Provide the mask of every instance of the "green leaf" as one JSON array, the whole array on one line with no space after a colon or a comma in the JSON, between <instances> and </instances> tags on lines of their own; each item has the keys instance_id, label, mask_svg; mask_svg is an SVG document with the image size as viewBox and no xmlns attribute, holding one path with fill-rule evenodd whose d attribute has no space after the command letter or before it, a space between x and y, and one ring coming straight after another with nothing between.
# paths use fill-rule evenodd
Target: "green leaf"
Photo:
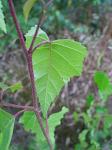
<instances>
[{"instance_id":1,"label":"green leaf","mask_svg":"<svg viewBox=\"0 0 112 150\"><path fill-rule=\"evenodd\" d=\"M83 147L86 147L87 146L86 139L87 134L89 130L87 129L83 130L79 135L79 139L81 144L83 144Z\"/></svg>"},{"instance_id":2,"label":"green leaf","mask_svg":"<svg viewBox=\"0 0 112 150\"><path fill-rule=\"evenodd\" d=\"M34 47L38 44L39 44L44 41L49 41L49 39L46 33L41 29L39 29L38 34L35 41L34 46ZM27 48L29 48L32 40L37 26L35 26L31 28L25 36L26 38L26 44Z\"/></svg>"},{"instance_id":3,"label":"green leaf","mask_svg":"<svg viewBox=\"0 0 112 150\"><path fill-rule=\"evenodd\" d=\"M1 82L0 83L0 89L5 90L9 87L5 84L6 83Z\"/></svg>"},{"instance_id":4,"label":"green leaf","mask_svg":"<svg viewBox=\"0 0 112 150\"><path fill-rule=\"evenodd\" d=\"M20 118L19 122L23 124L26 131L32 131L30 132L34 133L38 130L40 129L38 121L34 112L32 111L28 111L24 112L24 115ZM38 134L40 133L42 132L38 132ZM40 135L39 136L40 138Z\"/></svg>"},{"instance_id":5,"label":"green leaf","mask_svg":"<svg viewBox=\"0 0 112 150\"><path fill-rule=\"evenodd\" d=\"M100 91L99 89L99 95L101 99L106 101L111 94L112 96L112 84L109 84L107 88L103 91Z\"/></svg>"},{"instance_id":6,"label":"green leaf","mask_svg":"<svg viewBox=\"0 0 112 150\"><path fill-rule=\"evenodd\" d=\"M50 137L53 144L54 146L55 142L54 133L56 126L60 124L60 122L63 117L63 115L69 110L67 108L63 107L63 109L61 111L51 115L48 119L49 131Z\"/></svg>"},{"instance_id":7,"label":"green leaf","mask_svg":"<svg viewBox=\"0 0 112 150\"><path fill-rule=\"evenodd\" d=\"M2 150L8 150L9 148L9 147L11 140L13 132L14 125L15 119L13 116L1 109L0 110L0 148L2 148Z\"/></svg>"},{"instance_id":8,"label":"green leaf","mask_svg":"<svg viewBox=\"0 0 112 150\"><path fill-rule=\"evenodd\" d=\"M77 112L74 112L73 114L75 123L79 120L79 116Z\"/></svg>"},{"instance_id":9,"label":"green leaf","mask_svg":"<svg viewBox=\"0 0 112 150\"><path fill-rule=\"evenodd\" d=\"M27 0L24 5L23 8L23 12L26 22L28 20L29 14L32 8L37 0Z\"/></svg>"},{"instance_id":10,"label":"green leaf","mask_svg":"<svg viewBox=\"0 0 112 150\"><path fill-rule=\"evenodd\" d=\"M83 148L81 144L75 144L75 150L83 150Z\"/></svg>"},{"instance_id":11,"label":"green leaf","mask_svg":"<svg viewBox=\"0 0 112 150\"><path fill-rule=\"evenodd\" d=\"M39 125L39 123L34 112L32 111L27 111L27 113L26 111L20 119L19 122L23 124L26 131L28 131L32 133L35 133L36 135L37 145L38 143L38 149L41 150L47 150L48 147L49 149L49 147L43 134L41 129ZM43 120L44 126L45 124L45 120Z\"/></svg>"},{"instance_id":12,"label":"green leaf","mask_svg":"<svg viewBox=\"0 0 112 150\"><path fill-rule=\"evenodd\" d=\"M90 115L89 117L89 114L84 112L83 111L82 116L84 120L84 123L89 127L90 127L93 120L91 117Z\"/></svg>"},{"instance_id":13,"label":"green leaf","mask_svg":"<svg viewBox=\"0 0 112 150\"><path fill-rule=\"evenodd\" d=\"M12 90L10 91L13 92L13 93L17 91L18 90L22 89L23 87L21 82L18 82L10 86L7 85L2 82L0 82L0 89L4 90L4 91L8 90Z\"/></svg>"},{"instance_id":14,"label":"green leaf","mask_svg":"<svg viewBox=\"0 0 112 150\"><path fill-rule=\"evenodd\" d=\"M100 72L96 72L94 76L94 80L99 89L99 90L103 91L108 87L110 83L108 75L106 73L102 72L98 71Z\"/></svg>"},{"instance_id":15,"label":"green leaf","mask_svg":"<svg viewBox=\"0 0 112 150\"><path fill-rule=\"evenodd\" d=\"M6 34L6 25L4 19L4 15L2 9L3 5L2 7L2 3L1 0L0 1L0 26L1 30L5 32Z\"/></svg>"},{"instance_id":16,"label":"green leaf","mask_svg":"<svg viewBox=\"0 0 112 150\"><path fill-rule=\"evenodd\" d=\"M22 83L20 82L18 82L14 84L9 87L12 92L14 92L23 88Z\"/></svg>"},{"instance_id":17,"label":"green leaf","mask_svg":"<svg viewBox=\"0 0 112 150\"><path fill-rule=\"evenodd\" d=\"M25 112L23 116L21 117L19 122L23 124L25 129L27 130L25 131L31 131L31 132L36 134L36 136L39 147L40 150L42 149L43 150L45 149L46 150L48 146L48 145L44 136L40 128L39 123L36 117L34 112L28 111L29 112ZM52 115L48 118L48 122L50 137L53 144L55 144L54 141L54 131L56 126L60 123L60 119L63 117L64 113L68 111L68 109L64 107L61 112L56 113ZM45 128L45 121L43 118L43 122Z\"/></svg>"},{"instance_id":18,"label":"green leaf","mask_svg":"<svg viewBox=\"0 0 112 150\"><path fill-rule=\"evenodd\" d=\"M106 114L104 117L104 127L105 129L109 129L112 125L112 115L110 114Z\"/></svg>"},{"instance_id":19,"label":"green leaf","mask_svg":"<svg viewBox=\"0 0 112 150\"><path fill-rule=\"evenodd\" d=\"M112 85L107 74L103 72L96 72L94 76L94 80L96 84L98 87L99 91L99 95L102 100L107 100L107 99L112 93Z\"/></svg>"},{"instance_id":20,"label":"green leaf","mask_svg":"<svg viewBox=\"0 0 112 150\"><path fill-rule=\"evenodd\" d=\"M104 107L98 106L96 106L96 113L99 114L97 113L102 114L109 112L108 111L108 109Z\"/></svg>"},{"instance_id":21,"label":"green leaf","mask_svg":"<svg viewBox=\"0 0 112 150\"><path fill-rule=\"evenodd\" d=\"M78 42L68 39L64 39L60 40L56 40L52 42L42 46L37 49L33 54L33 63L35 78L36 82L36 86L38 93L42 110L45 116L47 111L50 104L59 93L64 84L64 83L68 81L70 77L76 76L80 76L82 71L84 57L86 56L87 52L86 53L86 48Z\"/></svg>"},{"instance_id":22,"label":"green leaf","mask_svg":"<svg viewBox=\"0 0 112 150\"><path fill-rule=\"evenodd\" d=\"M89 94L86 99L86 106L88 107L92 106L90 105L93 104L94 100L94 95L93 94Z\"/></svg>"}]
</instances>

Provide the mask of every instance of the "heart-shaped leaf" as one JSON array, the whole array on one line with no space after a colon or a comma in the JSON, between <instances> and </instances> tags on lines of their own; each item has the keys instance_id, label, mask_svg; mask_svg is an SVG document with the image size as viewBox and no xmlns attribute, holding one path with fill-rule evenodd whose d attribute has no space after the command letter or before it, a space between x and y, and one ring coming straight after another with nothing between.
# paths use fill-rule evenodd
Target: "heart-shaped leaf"
<instances>
[{"instance_id":1,"label":"heart-shaped leaf","mask_svg":"<svg viewBox=\"0 0 112 150\"><path fill-rule=\"evenodd\" d=\"M80 43L73 40L67 39L64 39L60 40L56 40L52 42L50 42L45 45L40 46L33 54L33 66L36 84L37 92L37 94L39 98L41 106L44 115L45 117L50 104L59 93L61 89L64 85L70 78L70 77L77 76L81 75L82 70L83 62L84 59L87 54L86 48ZM34 46L44 41L49 41L49 39L46 33L40 29L39 30ZM36 29L35 25L26 35L26 44L27 48L29 48Z\"/></svg>"},{"instance_id":2,"label":"heart-shaped leaf","mask_svg":"<svg viewBox=\"0 0 112 150\"><path fill-rule=\"evenodd\" d=\"M86 56L87 52L86 53L86 48L78 42L68 39L64 39L60 40L56 40L52 42L42 46L37 49L33 54L33 64L35 77L36 83L37 93L40 100L41 107L45 117L46 114L48 109L48 108L50 104L59 93L65 82L69 80L71 76L72 77L75 76L79 76L81 75L84 57Z\"/></svg>"}]
</instances>

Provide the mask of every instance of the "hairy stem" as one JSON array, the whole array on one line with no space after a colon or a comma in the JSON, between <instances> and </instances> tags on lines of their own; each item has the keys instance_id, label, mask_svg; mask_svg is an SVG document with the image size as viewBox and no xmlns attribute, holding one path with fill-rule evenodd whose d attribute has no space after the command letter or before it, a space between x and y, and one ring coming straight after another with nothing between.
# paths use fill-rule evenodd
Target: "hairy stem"
<instances>
[{"instance_id":1,"label":"hairy stem","mask_svg":"<svg viewBox=\"0 0 112 150\"><path fill-rule=\"evenodd\" d=\"M43 133L46 138L47 141L49 145L51 150L53 149L48 135L46 132L46 130L44 128L41 115L40 114L39 107L37 102L36 91L34 79L34 75L32 61L32 53L28 53L27 48L26 48L22 32L18 21L16 15L15 9L13 3L13 1L12 0L8 0L10 10L13 20L15 24L16 28L21 44L22 47L24 51L27 61L29 75L31 83L32 94L32 98L33 108L34 106L36 116L38 120ZM39 25L36 27L38 27L35 34L34 33L34 37L31 43L32 43L32 45L30 51L32 51L34 41L35 41L36 36L38 32Z\"/></svg>"}]
</instances>

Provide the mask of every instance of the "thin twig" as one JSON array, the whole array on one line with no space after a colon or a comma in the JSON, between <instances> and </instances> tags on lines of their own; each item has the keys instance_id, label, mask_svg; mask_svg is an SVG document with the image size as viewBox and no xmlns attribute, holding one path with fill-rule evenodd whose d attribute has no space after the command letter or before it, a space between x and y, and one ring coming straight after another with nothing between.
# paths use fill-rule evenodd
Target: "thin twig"
<instances>
[{"instance_id":1,"label":"thin twig","mask_svg":"<svg viewBox=\"0 0 112 150\"><path fill-rule=\"evenodd\" d=\"M37 25L33 38L28 51L30 53L32 53L34 42L35 44L35 40L38 34L40 26L42 25L44 18L44 14L46 11L46 10L53 1L54 0L49 0L48 3L44 3L46 2L44 0L40 0L43 5L43 9L41 15L37 24Z\"/></svg>"},{"instance_id":2,"label":"thin twig","mask_svg":"<svg viewBox=\"0 0 112 150\"><path fill-rule=\"evenodd\" d=\"M52 42L48 41L44 41L34 47L32 51L33 52L38 48L41 46L45 45Z\"/></svg>"},{"instance_id":3,"label":"thin twig","mask_svg":"<svg viewBox=\"0 0 112 150\"><path fill-rule=\"evenodd\" d=\"M0 103L1 108L2 106L5 107L10 107L20 109L25 109L34 110L34 107L30 106L25 106L27 105L23 106L10 103L6 103L2 102L3 103Z\"/></svg>"},{"instance_id":4,"label":"thin twig","mask_svg":"<svg viewBox=\"0 0 112 150\"><path fill-rule=\"evenodd\" d=\"M14 116L16 118L22 113L26 111L27 111L27 109L23 109L23 110L17 112Z\"/></svg>"},{"instance_id":5,"label":"thin twig","mask_svg":"<svg viewBox=\"0 0 112 150\"><path fill-rule=\"evenodd\" d=\"M11 7L10 11L12 16L13 16L13 20L15 24L16 28L20 41L22 47L26 56L27 56L28 52L27 54L27 50L24 39L23 34L20 27L19 23L17 19L16 14L14 7L13 2L12 0L8 0L9 4L10 9Z\"/></svg>"},{"instance_id":6,"label":"thin twig","mask_svg":"<svg viewBox=\"0 0 112 150\"><path fill-rule=\"evenodd\" d=\"M35 40L39 31L39 29L41 25L43 19L44 13L44 11L42 11L40 18L37 24L37 25L33 38L30 46L28 52L31 53L32 52L33 46L35 42Z\"/></svg>"}]
</instances>

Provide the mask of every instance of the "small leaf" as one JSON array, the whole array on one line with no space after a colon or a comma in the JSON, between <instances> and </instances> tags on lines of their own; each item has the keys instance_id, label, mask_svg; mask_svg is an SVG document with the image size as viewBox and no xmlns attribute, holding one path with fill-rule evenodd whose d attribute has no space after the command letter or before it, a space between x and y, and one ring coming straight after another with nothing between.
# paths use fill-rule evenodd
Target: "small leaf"
<instances>
[{"instance_id":1,"label":"small leaf","mask_svg":"<svg viewBox=\"0 0 112 150\"><path fill-rule=\"evenodd\" d=\"M104 127L105 129L109 129L112 125L112 115L111 114L108 114L104 115Z\"/></svg>"},{"instance_id":2,"label":"small leaf","mask_svg":"<svg viewBox=\"0 0 112 150\"><path fill-rule=\"evenodd\" d=\"M32 111L26 111L22 117L20 118L19 122L23 124L26 131L32 131L30 132L35 133L37 129L38 131L40 129L35 113Z\"/></svg>"},{"instance_id":3,"label":"small leaf","mask_svg":"<svg viewBox=\"0 0 112 150\"><path fill-rule=\"evenodd\" d=\"M12 90L10 91L13 92L13 93L17 91L18 90L22 89L23 87L21 82L18 82L10 86L7 85L2 82L0 82L0 89L4 90L4 91L8 90Z\"/></svg>"},{"instance_id":4,"label":"small leaf","mask_svg":"<svg viewBox=\"0 0 112 150\"><path fill-rule=\"evenodd\" d=\"M0 89L5 90L9 89L8 88L8 85L4 84L6 83L0 82Z\"/></svg>"},{"instance_id":5,"label":"small leaf","mask_svg":"<svg viewBox=\"0 0 112 150\"><path fill-rule=\"evenodd\" d=\"M79 135L80 144L81 143L86 142L86 136L89 130L87 129L83 130Z\"/></svg>"},{"instance_id":6,"label":"small leaf","mask_svg":"<svg viewBox=\"0 0 112 150\"><path fill-rule=\"evenodd\" d=\"M53 114L48 118L49 132L51 140L54 146L55 143L55 140L54 133L56 126L60 124L60 122L63 117L63 115L69 110L67 108L63 107L63 109L59 112Z\"/></svg>"},{"instance_id":7,"label":"small leaf","mask_svg":"<svg viewBox=\"0 0 112 150\"><path fill-rule=\"evenodd\" d=\"M33 54L33 65L36 83L36 87L38 91L38 94L40 101L41 106L44 116L46 116L47 111L49 107L49 106L54 99L59 93L61 89L64 85L64 81L70 79L70 77L76 76L80 76L82 71L83 63L85 56L87 55L86 48L78 42L68 39L64 39L60 40L56 40L52 42L42 46L37 49Z\"/></svg>"},{"instance_id":8,"label":"small leaf","mask_svg":"<svg viewBox=\"0 0 112 150\"><path fill-rule=\"evenodd\" d=\"M99 89L99 90L103 91L108 87L110 83L108 75L106 73L102 72L98 71L100 72L96 72L94 76L94 80Z\"/></svg>"},{"instance_id":9,"label":"small leaf","mask_svg":"<svg viewBox=\"0 0 112 150\"><path fill-rule=\"evenodd\" d=\"M91 126L92 119L91 118L88 114L83 112L82 115L83 118L86 125L89 127Z\"/></svg>"},{"instance_id":10,"label":"small leaf","mask_svg":"<svg viewBox=\"0 0 112 150\"><path fill-rule=\"evenodd\" d=\"M23 7L23 11L26 22L28 20L29 14L32 8L37 0L27 0L24 5Z\"/></svg>"},{"instance_id":11,"label":"small leaf","mask_svg":"<svg viewBox=\"0 0 112 150\"><path fill-rule=\"evenodd\" d=\"M90 95L88 95L86 99L86 103L87 107L90 107L91 105L94 101L94 97L91 93Z\"/></svg>"},{"instance_id":12,"label":"small leaf","mask_svg":"<svg viewBox=\"0 0 112 150\"><path fill-rule=\"evenodd\" d=\"M111 94L112 96L112 84L109 84L107 88L103 91L100 91L99 89L99 95L101 99L106 101L107 99L108 101L108 98Z\"/></svg>"},{"instance_id":13,"label":"small leaf","mask_svg":"<svg viewBox=\"0 0 112 150\"><path fill-rule=\"evenodd\" d=\"M26 131L31 131L31 132L36 134L37 141L39 146L39 150L42 150L40 149L45 150L43 149L47 150L48 146L48 145L40 127L39 123L36 117L34 112L28 111L29 112L25 112L23 116L20 118L19 122L23 124ZM64 113L68 111L68 109L67 108L63 108L62 111L54 114L49 117L48 121L50 136L51 139L53 144L54 144L54 131L56 126L60 123L60 119L63 117ZM43 118L44 129L45 127L45 123L46 123L44 119Z\"/></svg>"},{"instance_id":14,"label":"small leaf","mask_svg":"<svg viewBox=\"0 0 112 150\"><path fill-rule=\"evenodd\" d=\"M73 113L74 117L74 121L77 122L79 120L79 116L77 112L75 112Z\"/></svg>"},{"instance_id":15,"label":"small leaf","mask_svg":"<svg viewBox=\"0 0 112 150\"><path fill-rule=\"evenodd\" d=\"M9 147L11 140L13 132L14 125L15 119L13 116L1 109L0 110L0 148L2 148L2 150L8 150L9 148Z\"/></svg>"},{"instance_id":16,"label":"small leaf","mask_svg":"<svg viewBox=\"0 0 112 150\"><path fill-rule=\"evenodd\" d=\"M21 82L18 82L14 84L9 87L9 88L12 92L16 92L18 90L22 89L23 87Z\"/></svg>"},{"instance_id":17,"label":"small leaf","mask_svg":"<svg viewBox=\"0 0 112 150\"><path fill-rule=\"evenodd\" d=\"M6 25L4 19L4 15L2 9L3 5L2 7L2 3L1 0L0 1L0 26L1 30L5 32L6 34Z\"/></svg>"},{"instance_id":18,"label":"small leaf","mask_svg":"<svg viewBox=\"0 0 112 150\"><path fill-rule=\"evenodd\" d=\"M32 133L35 133L36 135L36 139L38 146L38 150L45 150L49 149L49 147L43 134L41 129L39 125L39 123L34 112L32 111L27 111L27 113L26 111L20 119L19 122L22 123L26 131L28 131ZM45 125L45 120L43 120L43 124Z\"/></svg>"},{"instance_id":19,"label":"small leaf","mask_svg":"<svg viewBox=\"0 0 112 150\"><path fill-rule=\"evenodd\" d=\"M97 106L96 109L96 113L102 114L107 113L108 109L100 106Z\"/></svg>"},{"instance_id":20,"label":"small leaf","mask_svg":"<svg viewBox=\"0 0 112 150\"><path fill-rule=\"evenodd\" d=\"M39 29L38 34L35 41L34 46L34 47L38 44L39 44L44 41L49 41L49 39L46 33L41 29ZM33 37L36 29L37 25L33 27L32 27L25 36L26 38L26 47L29 48Z\"/></svg>"}]
</instances>

